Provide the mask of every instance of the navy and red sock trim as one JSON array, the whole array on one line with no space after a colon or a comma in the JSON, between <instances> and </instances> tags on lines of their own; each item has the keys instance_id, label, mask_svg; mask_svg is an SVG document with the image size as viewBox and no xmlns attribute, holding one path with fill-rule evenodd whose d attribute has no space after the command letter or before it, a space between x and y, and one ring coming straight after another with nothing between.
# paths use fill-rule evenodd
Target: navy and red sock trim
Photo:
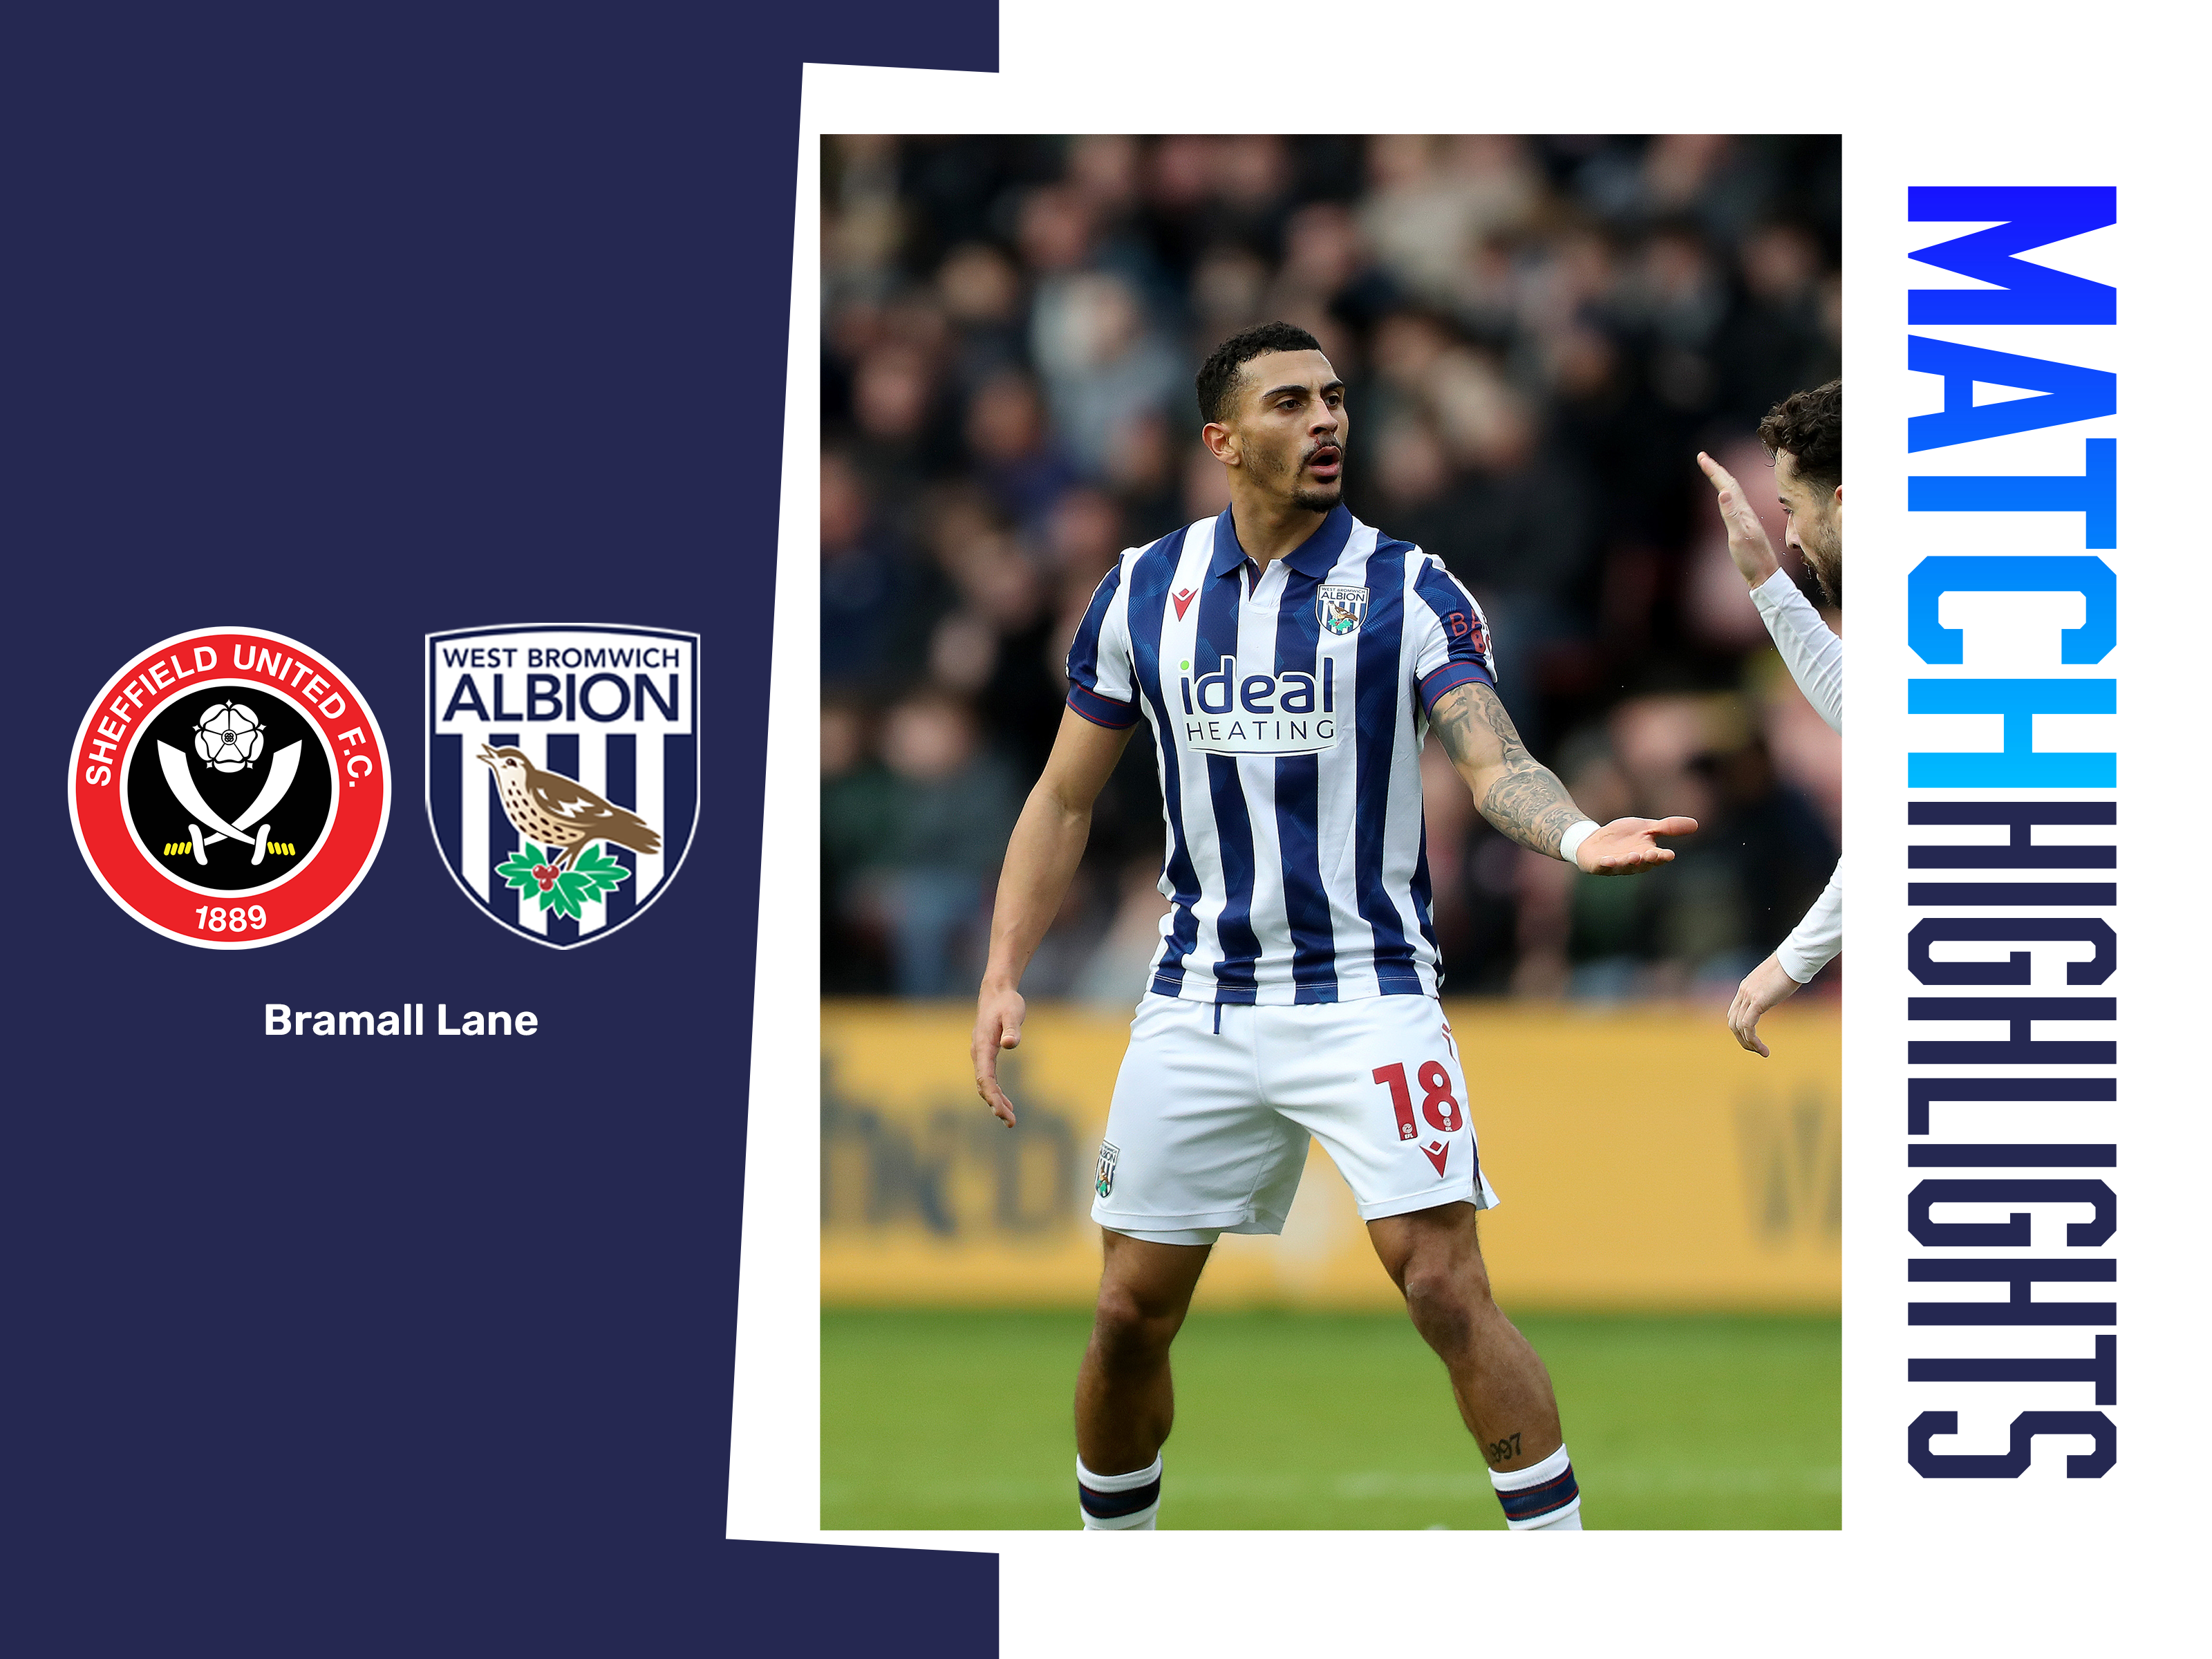
<instances>
[{"instance_id":1,"label":"navy and red sock trim","mask_svg":"<svg viewBox=\"0 0 2212 1659\"><path fill-rule=\"evenodd\" d=\"M1162 1481L1156 1478L1145 1485L1123 1492L1098 1492L1079 1481L1079 1496L1081 1507L1087 1515L1098 1519L1118 1518L1143 1510L1158 1501Z\"/></svg>"},{"instance_id":2,"label":"navy and red sock trim","mask_svg":"<svg viewBox=\"0 0 2212 1659\"><path fill-rule=\"evenodd\" d=\"M1509 1522L1533 1521L1563 1510L1580 1495L1571 1465L1551 1480L1522 1489L1498 1492L1498 1496Z\"/></svg>"}]
</instances>

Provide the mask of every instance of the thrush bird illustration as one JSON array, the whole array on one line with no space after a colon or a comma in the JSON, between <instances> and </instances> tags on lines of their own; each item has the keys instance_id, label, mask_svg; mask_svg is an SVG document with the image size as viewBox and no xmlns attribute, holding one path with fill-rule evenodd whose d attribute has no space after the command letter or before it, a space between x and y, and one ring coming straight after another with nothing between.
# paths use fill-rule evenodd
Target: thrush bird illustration
<instances>
[{"instance_id":1,"label":"thrush bird illustration","mask_svg":"<svg viewBox=\"0 0 2212 1659\"><path fill-rule=\"evenodd\" d=\"M644 854L659 852L661 836L635 813L612 804L573 779L534 765L520 748L482 745L478 758L493 768L505 813L519 833L555 852L555 868L565 867L589 842L604 839Z\"/></svg>"}]
</instances>

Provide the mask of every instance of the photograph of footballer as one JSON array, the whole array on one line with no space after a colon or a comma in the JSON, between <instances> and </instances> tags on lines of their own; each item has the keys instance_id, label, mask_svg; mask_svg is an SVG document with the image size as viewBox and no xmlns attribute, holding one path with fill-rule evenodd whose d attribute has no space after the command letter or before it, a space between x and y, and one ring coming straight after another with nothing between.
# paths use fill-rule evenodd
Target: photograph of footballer
<instances>
[{"instance_id":1,"label":"photograph of footballer","mask_svg":"<svg viewBox=\"0 0 2212 1659\"><path fill-rule=\"evenodd\" d=\"M1002 871L973 1044L978 1093L1009 1128L1018 1118L996 1076L999 1054L1021 1042L1020 978L1080 862L1091 807L1140 718L1152 727L1170 835L1164 878L1174 905L1107 1120L1115 1165L1092 1211L1105 1236L1096 1322L1077 1383L1078 1499L1086 1530L1154 1527L1174 1407L1169 1354L1211 1249L1223 1231L1279 1233L1316 1138L1351 1182L1376 1249L1420 1334L1445 1364L1462 1419L1486 1455L1510 1528L1580 1529L1578 1491L1543 1362L1492 1299L1477 1239L1476 1212L1490 1203L1456 1050L1436 1000L1437 952L1419 917L1419 744L1433 728L1484 817L1517 844L1599 875L1632 875L1674 858L1661 840L1696 831L1689 817L1594 822L1526 748L1496 694L1490 637L1480 608L1437 559L1356 520L1341 503L1351 423L1342 382L1312 334L1279 320L1241 331L1214 349L1195 377L1205 445L1227 472L1230 507L1123 556L1101 582L1069 655L1069 708L1050 758L1016 826Z\"/></svg>"},{"instance_id":2,"label":"photograph of footballer","mask_svg":"<svg viewBox=\"0 0 2212 1659\"><path fill-rule=\"evenodd\" d=\"M1839 1524L1841 1176L1839 947L1840 146L1832 137L828 136L821 153L822 1527L826 1529L1832 1528Z\"/></svg>"},{"instance_id":3,"label":"photograph of footballer","mask_svg":"<svg viewBox=\"0 0 2212 1659\"><path fill-rule=\"evenodd\" d=\"M1758 435L1773 459L1774 480L1786 522L1786 544L1806 562L1829 606L1840 607L1843 509L1841 381L1791 394L1762 420ZM1719 463L1701 451L1697 459L1714 485L1728 536L1728 550L1796 684L1830 730L1842 732L1843 643L1778 563L1764 526L1745 500L1741 484ZM1756 1032L1760 1016L1794 994L1840 953L1842 944L1842 866L1840 858L1825 890L1783 944L1745 977L1729 1010L1729 1024L1741 1046L1765 1058L1771 1053Z\"/></svg>"}]
</instances>

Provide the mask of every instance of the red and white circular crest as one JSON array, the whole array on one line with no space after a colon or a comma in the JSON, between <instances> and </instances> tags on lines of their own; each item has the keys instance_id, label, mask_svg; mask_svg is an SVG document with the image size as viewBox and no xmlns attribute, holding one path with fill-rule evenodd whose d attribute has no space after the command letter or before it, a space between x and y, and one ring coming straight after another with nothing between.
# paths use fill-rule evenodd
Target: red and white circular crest
<instances>
[{"instance_id":1,"label":"red and white circular crest","mask_svg":"<svg viewBox=\"0 0 2212 1659\"><path fill-rule=\"evenodd\" d=\"M295 640L262 629L230 627L192 630L155 645L122 669L98 695L83 720L71 755L70 798L73 828L88 865L106 891L135 919L167 937L208 949L251 949L297 935L335 910L362 881L381 844L392 799L386 750L376 720L351 682L326 659Z\"/></svg>"}]
</instances>

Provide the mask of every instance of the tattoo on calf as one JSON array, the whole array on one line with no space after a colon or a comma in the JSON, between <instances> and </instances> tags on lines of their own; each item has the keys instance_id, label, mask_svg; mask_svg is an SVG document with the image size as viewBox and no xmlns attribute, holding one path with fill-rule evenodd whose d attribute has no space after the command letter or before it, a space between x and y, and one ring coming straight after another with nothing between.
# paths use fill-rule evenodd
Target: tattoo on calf
<instances>
[{"instance_id":1,"label":"tattoo on calf","mask_svg":"<svg viewBox=\"0 0 2212 1659\"><path fill-rule=\"evenodd\" d=\"M1432 726L1454 763L1467 763L1493 738L1501 752L1504 769L1475 804L1486 819L1518 844L1556 858L1565 833L1584 817L1557 776L1529 755L1494 690L1473 683L1443 699L1434 713Z\"/></svg>"},{"instance_id":2,"label":"tattoo on calf","mask_svg":"<svg viewBox=\"0 0 2212 1659\"><path fill-rule=\"evenodd\" d=\"M1483 1449L1486 1462L1493 1465L1500 1464L1521 1455L1522 1432L1515 1431L1495 1441L1484 1443Z\"/></svg>"}]
</instances>

